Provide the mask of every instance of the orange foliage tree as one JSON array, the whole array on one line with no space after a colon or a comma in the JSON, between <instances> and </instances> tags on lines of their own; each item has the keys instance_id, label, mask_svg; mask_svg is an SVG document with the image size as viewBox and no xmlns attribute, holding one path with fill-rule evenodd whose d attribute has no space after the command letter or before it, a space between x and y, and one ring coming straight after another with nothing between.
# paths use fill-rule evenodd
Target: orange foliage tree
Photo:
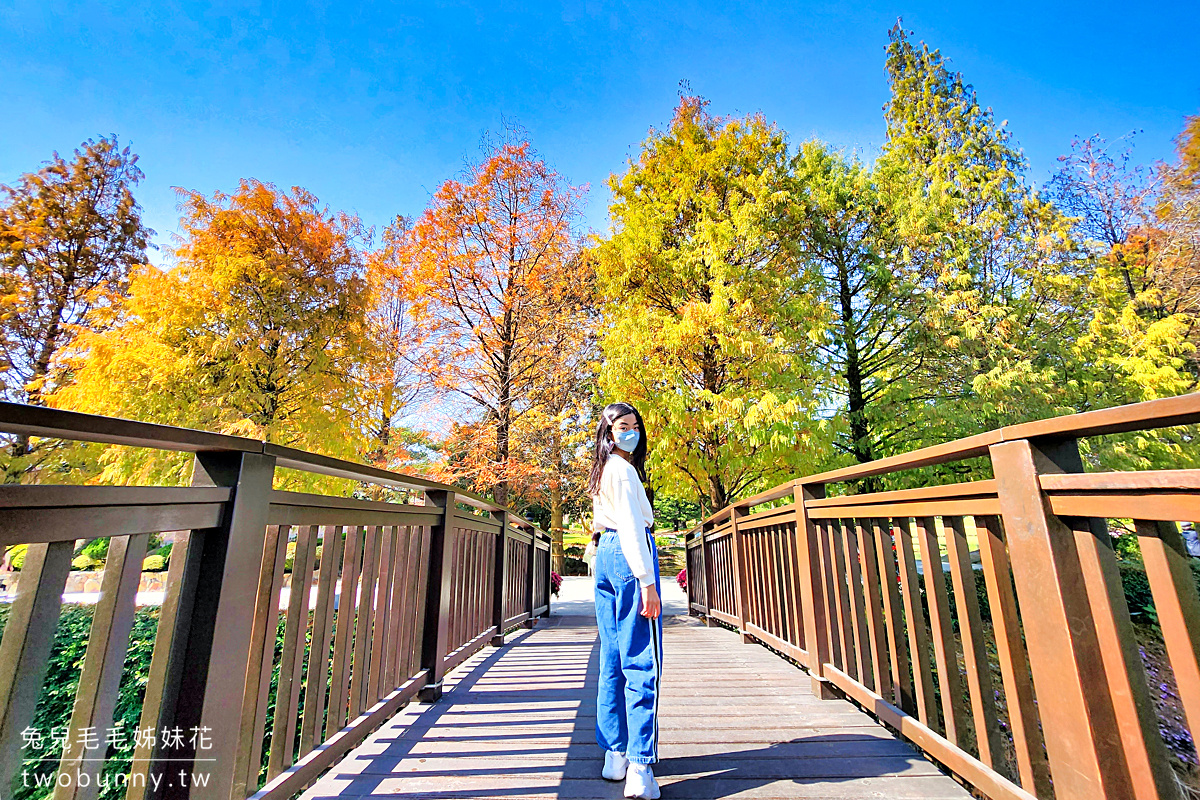
<instances>
[{"instance_id":1,"label":"orange foliage tree","mask_svg":"<svg viewBox=\"0 0 1200 800\"><path fill-rule=\"evenodd\" d=\"M514 430L513 441L518 461L525 466L524 474L514 484L514 490L523 500L548 508L552 543L552 568L562 574L565 554L563 549L564 515L568 511L577 516L591 510L585 490L591 453L588 446L593 422L594 379L579 381L586 375L581 360L564 366L580 368L576 373L563 369L557 373L563 379L546 385ZM581 354L588 351L572 351Z\"/></svg>"},{"instance_id":2,"label":"orange foliage tree","mask_svg":"<svg viewBox=\"0 0 1200 800\"><path fill-rule=\"evenodd\" d=\"M413 318L422 342L421 369L444 398L464 401L474 417L456 428L445 469L479 491L490 491L499 503L509 503L511 485L529 474L530 466L514 458L512 438L514 423L532 407L532 394L552 376L557 376L560 352L573 338L571 309L578 307L588 281L580 281L579 244L572 225L579 214L584 188L571 186L535 152L518 130L510 129L500 138L485 142L483 160L468 167L461 179L444 182L413 227L397 231L396 258L408 280Z\"/></svg>"},{"instance_id":3,"label":"orange foliage tree","mask_svg":"<svg viewBox=\"0 0 1200 800\"><path fill-rule=\"evenodd\" d=\"M70 162L57 153L37 171L22 175L13 186L0 186L0 399L42 406L67 375L65 359L79 335L106 329L121 303L131 271L146 263L146 247L151 231L143 225L132 191L143 176L129 147L121 149L115 137L84 141ZM42 469L56 469L66 450L59 441L7 435L0 453L0 466L5 484L33 480Z\"/></svg>"},{"instance_id":4,"label":"orange foliage tree","mask_svg":"<svg viewBox=\"0 0 1200 800\"><path fill-rule=\"evenodd\" d=\"M573 281L565 286L570 290L560 295L555 353L543 362L544 366L529 394L529 408L514 427L513 440L517 458L525 468L523 478L513 486L517 494L526 501L549 509L552 567L562 574L565 554L563 549L564 515L567 510L578 516L591 510L585 487L591 458L590 441L594 423L593 410L597 393L599 316L593 301L595 272L593 258L578 258Z\"/></svg>"},{"instance_id":5,"label":"orange foliage tree","mask_svg":"<svg viewBox=\"0 0 1200 800\"><path fill-rule=\"evenodd\" d=\"M367 462L384 469L404 470L415 457L414 445L427 444L420 432L400 426L400 418L428 389L428 380L419 367L419 355L422 350L422 334L413 321L407 273L404 268L403 248L410 225L410 220L399 218L384 231L381 247L366 257L366 278L369 295L365 318L365 329L371 354L361 364L360 417L366 443L364 456Z\"/></svg>"}]
</instances>

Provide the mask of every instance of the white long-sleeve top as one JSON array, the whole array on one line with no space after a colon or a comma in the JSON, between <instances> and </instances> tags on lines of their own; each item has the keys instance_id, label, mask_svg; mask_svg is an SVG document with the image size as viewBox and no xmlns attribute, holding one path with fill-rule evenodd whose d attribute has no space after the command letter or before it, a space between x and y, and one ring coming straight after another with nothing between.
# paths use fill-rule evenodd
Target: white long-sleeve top
<instances>
[{"instance_id":1,"label":"white long-sleeve top","mask_svg":"<svg viewBox=\"0 0 1200 800\"><path fill-rule=\"evenodd\" d=\"M654 565L646 530L653 522L653 511L637 472L633 465L619 455L610 454L603 470L599 495L593 496L594 522L595 527L615 529L624 555L632 573L642 586L654 585L655 580Z\"/></svg>"}]
</instances>

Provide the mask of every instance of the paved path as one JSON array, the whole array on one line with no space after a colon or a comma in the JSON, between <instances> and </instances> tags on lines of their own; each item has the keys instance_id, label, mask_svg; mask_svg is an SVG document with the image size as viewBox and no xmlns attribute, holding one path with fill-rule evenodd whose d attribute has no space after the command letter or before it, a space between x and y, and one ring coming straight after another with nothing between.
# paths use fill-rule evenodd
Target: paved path
<instances>
[{"instance_id":1,"label":"paved path","mask_svg":"<svg viewBox=\"0 0 1200 800\"><path fill-rule=\"evenodd\" d=\"M587 576L566 576L563 580L559 595L553 597L551 607L553 616L595 616L594 599L594 578ZM674 577L660 579L664 612L665 616L684 615L688 613L687 595L678 585Z\"/></svg>"},{"instance_id":2,"label":"paved path","mask_svg":"<svg viewBox=\"0 0 1200 800\"><path fill-rule=\"evenodd\" d=\"M513 635L504 648L484 648L446 678L447 691L439 704L411 704L305 793L303 800L375 797L426 798L621 799L621 785L598 778L603 756L594 739L598 646L593 617L559 616L542 621L537 629ZM705 627L693 618L676 616L665 620L665 666L660 723L660 763L655 767L665 798L913 798L970 800L965 790L847 701L819 701L809 693L807 675L758 645L745 645L729 630Z\"/></svg>"}]
</instances>

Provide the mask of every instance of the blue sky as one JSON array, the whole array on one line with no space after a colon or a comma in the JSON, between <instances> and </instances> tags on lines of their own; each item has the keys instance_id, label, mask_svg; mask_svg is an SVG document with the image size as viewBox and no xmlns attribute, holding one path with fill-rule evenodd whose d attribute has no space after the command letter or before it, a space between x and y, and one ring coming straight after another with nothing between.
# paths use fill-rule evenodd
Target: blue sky
<instances>
[{"instance_id":1,"label":"blue sky","mask_svg":"<svg viewBox=\"0 0 1200 800\"><path fill-rule=\"evenodd\" d=\"M1136 160L1168 159L1185 114L1200 113L1200 3L918 3L752 3L510 2L381 4L268 2L252 3L60 3L53 0L0 0L0 183L36 168L55 149L67 153L85 138L113 132L134 146L146 178L136 194L163 244L177 225L173 185L204 191L230 190L241 176L306 187L334 208L355 211L370 225L382 226L397 214L418 214L435 188L476 153L481 135L507 117L527 127L536 148L573 183L591 185L585 223L600 232L607 228L607 176L621 169L649 130L668 122L682 78L720 114L760 111L787 131L794 144L814 136L869 156L881 144L887 87L883 67L887 31L899 15L915 36L942 50L1011 129L1031 162L1030 179L1043 183L1074 135L1117 137L1138 128Z\"/></svg>"}]
</instances>

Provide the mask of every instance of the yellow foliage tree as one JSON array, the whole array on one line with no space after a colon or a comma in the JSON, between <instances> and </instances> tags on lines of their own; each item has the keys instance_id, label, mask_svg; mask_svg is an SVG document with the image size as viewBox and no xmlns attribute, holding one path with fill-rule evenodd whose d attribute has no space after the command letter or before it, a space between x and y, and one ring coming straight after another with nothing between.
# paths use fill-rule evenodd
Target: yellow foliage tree
<instances>
[{"instance_id":1,"label":"yellow foliage tree","mask_svg":"<svg viewBox=\"0 0 1200 800\"><path fill-rule=\"evenodd\" d=\"M111 330L79 337L72 382L51 399L57 407L199 428L252 437L344 457L355 457L362 442L354 423L358 366L369 344L363 325L368 296L361 250L363 230L357 218L328 211L311 193L296 187L289 193L258 181L244 180L232 195L182 192L183 236L171 270L144 267L134 274L120 320ZM106 468L109 479L184 479L184 461L124 454L110 457Z\"/></svg>"},{"instance_id":2,"label":"yellow foliage tree","mask_svg":"<svg viewBox=\"0 0 1200 800\"><path fill-rule=\"evenodd\" d=\"M710 115L702 98L684 96L667 131L653 131L624 175L611 177L613 234L597 246L598 295L606 303L599 387L605 400L632 402L642 412L651 449L647 466L656 489L675 497L692 497L711 510L797 472L812 455L817 383L811 352L822 321L809 276L790 241L791 183L787 146L783 133L760 116L727 119Z\"/></svg>"}]
</instances>

